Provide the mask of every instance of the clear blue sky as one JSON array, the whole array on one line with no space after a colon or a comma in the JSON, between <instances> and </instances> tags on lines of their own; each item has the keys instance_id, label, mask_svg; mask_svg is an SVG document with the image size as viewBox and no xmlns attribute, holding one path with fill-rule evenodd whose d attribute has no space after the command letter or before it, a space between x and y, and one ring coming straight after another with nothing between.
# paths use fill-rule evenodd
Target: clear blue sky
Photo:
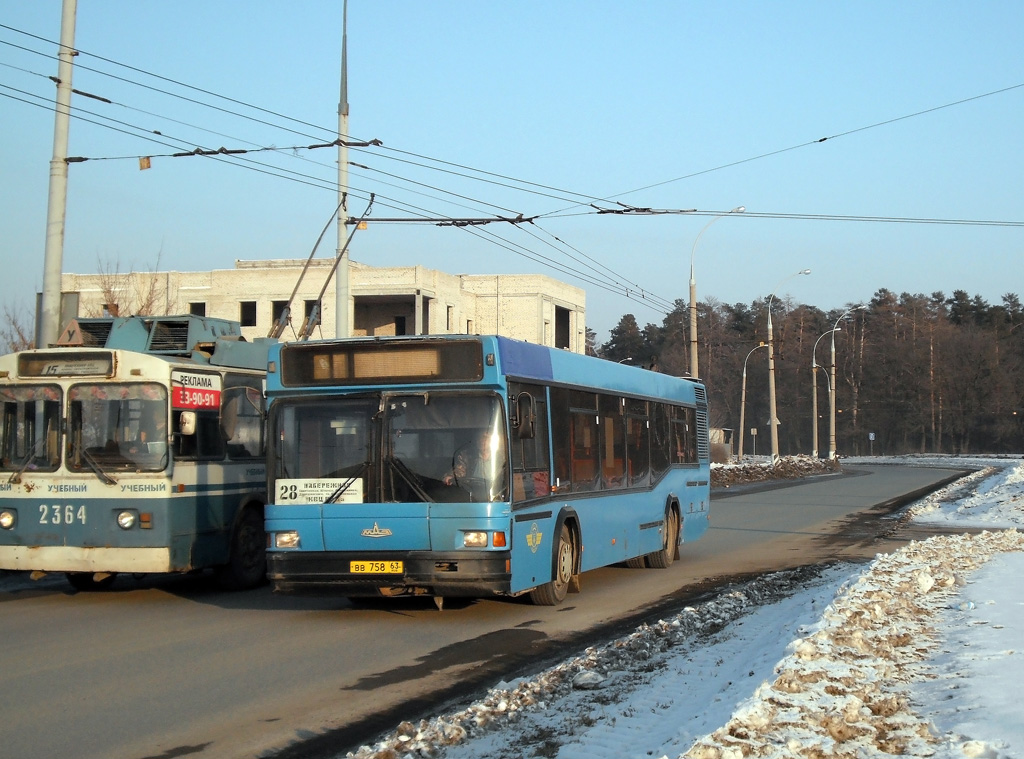
<instances>
[{"instance_id":1,"label":"clear blue sky","mask_svg":"<svg viewBox=\"0 0 1024 759\"><path fill-rule=\"evenodd\" d=\"M350 128L353 138L382 140L387 150L351 151L352 168L353 213L362 211L367 191L379 194L374 216L542 216L534 226L493 225L474 230L423 225L374 225L354 238L352 258L376 266L419 264L456 273L540 272L586 288L589 324L603 341L624 312L660 325L664 313L620 294L639 286L663 302L686 297L691 249L710 216L630 216L590 214L586 198L610 198L637 207L725 211L743 204L749 213L719 220L703 234L696 251L697 297L735 304L767 296L787 275L809 266L814 274L785 282L777 294L826 309L867 300L880 288L917 293L962 289L996 304L1005 292L1023 294L1024 190L1024 3L1016 2L529 2L349 2L348 25ZM72 121L69 155L103 158L70 166L64 271L232 268L235 259L306 256L335 205L335 149L246 155L267 170L299 174L300 183L237 167L238 159L153 158L153 169L140 171L135 157L195 148L288 147L332 140L338 123L342 1L245 2L78 0L74 88L113 100L111 106L76 95L75 107L162 135L171 147L85 121ZM27 310L41 287L49 165L52 150L55 44L59 37L61 1L0 2L0 166L0 303ZM766 218L755 213L1006 221L1019 226L952 225ZM396 157L435 167L433 158L535 184L530 193L396 161ZM517 254L515 246L589 275L583 279ZM136 82L242 114L238 117L143 87ZM319 255L330 255L336 243L332 229ZM597 275L616 293L587 281ZM272 111L274 116L208 93Z\"/></svg>"}]
</instances>

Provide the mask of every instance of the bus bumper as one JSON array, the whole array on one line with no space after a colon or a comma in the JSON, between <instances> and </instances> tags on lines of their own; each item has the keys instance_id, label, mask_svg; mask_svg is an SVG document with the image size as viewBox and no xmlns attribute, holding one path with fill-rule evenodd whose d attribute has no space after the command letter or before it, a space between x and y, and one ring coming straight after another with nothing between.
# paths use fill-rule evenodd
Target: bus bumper
<instances>
[{"instance_id":1,"label":"bus bumper","mask_svg":"<svg viewBox=\"0 0 1024 759\"><path fill-rule=\"evenodd\" d=\"M379 596L428 595L443 597L472 597L509 594L510 590L510 552L504 551L481 553L456 552L438 553L399 552L375 553L370 557L364 552L267 552L268 577L276 592L312 595L334 595L354 597ZM351 563L368 560L379 562L402 561L402 574L359 574L350 571Z\"/></svg>"},{"instance_id":2,"label":"bus bumper","mask_svg":"<svg viewBox=\"0 0 1024 759\"><path fill-rule=\"evenodd\" d=\"M138 573L161 573L173 571L169 547L118 548L110 547L36 546L1 546L0 551L0 568L11 570L28 570L50 572L115 572Z\"/></svg>"}]
</instances>

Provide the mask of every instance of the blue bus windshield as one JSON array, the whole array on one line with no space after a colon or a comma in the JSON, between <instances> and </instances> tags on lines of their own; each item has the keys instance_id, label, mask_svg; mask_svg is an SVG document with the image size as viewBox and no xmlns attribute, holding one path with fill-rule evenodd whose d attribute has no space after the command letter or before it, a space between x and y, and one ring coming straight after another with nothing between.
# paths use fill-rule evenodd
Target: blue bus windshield
<instances>
[{"instance_id":1,"label":"blue bus windshield","mask_svg":"<svg viewBox=\"0 0 1024 759\"><path fill-rule=\"evenodd\" d=\"M404 393L315 399L311 401L285 399L275 404L272 463L277 503L302 498L302 493L316 492L328 501L369 502L485 502L508 500L507 440L502 402L497 395L478 393Z\"/></svg>"}]
</instances>

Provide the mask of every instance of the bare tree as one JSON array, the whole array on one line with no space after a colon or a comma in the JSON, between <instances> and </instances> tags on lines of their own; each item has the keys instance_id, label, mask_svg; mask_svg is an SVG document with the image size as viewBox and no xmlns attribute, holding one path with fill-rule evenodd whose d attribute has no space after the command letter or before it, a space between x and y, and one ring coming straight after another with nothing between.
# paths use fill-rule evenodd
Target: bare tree
<instances>
[{"instance_id":1,"label":"bare tree","mask_svg":"<svg viewBox=\"0 0 1024 759\"><path fill-rule=\"evenodd\" d=\"M167 310L167 294L161 286L160 279L157 275L161 254L158 253L154 268L141 273L129 268L127 273L120 272L120 264L118 260L112 264L108 261L100 260L98 266L102 303L91 310L99 313L88 313L87 316L163 315Z\"/></svg>"},{"instance_id":2,"label":"bare tree","mask_svg":"<svg viewBox=\"0 0 1024 759\"><path fill-rule=\"evenodd\" d=\"M33 348L34 344L33 330L31 324L31 317L25 315L24 311L5 305L4 310L3 323L0 327L0 348L4 353L8 353Z\"/></svg>"}]
</instances>

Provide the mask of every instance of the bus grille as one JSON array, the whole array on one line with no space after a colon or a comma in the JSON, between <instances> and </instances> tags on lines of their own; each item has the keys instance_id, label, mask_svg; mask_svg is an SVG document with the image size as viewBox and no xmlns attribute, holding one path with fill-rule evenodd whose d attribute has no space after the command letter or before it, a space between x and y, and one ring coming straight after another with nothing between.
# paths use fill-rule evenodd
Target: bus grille
<instances>
[{"instance_id":1,"label":"bus grille","mask_svg":"<svg viewBox=\"0 0 1024 759\"><path fill-rule=\"evenodd\" d=\"M695 392L696 402L698 406L707 407L707 401L706 388L698 384L695 388Z\"/></svg>"},{"instance_id":2,"label":"bus grille","mask_svg":"<svg viewBox=\"0 0 1024 759\"><path fill-rule=\"evenodd\" d=\"M696 413L697 429L697 452L699 461L706 461L710 459L709 433L708 426L708 416L707 411L698 409Z\"/></svg>"},{"instance_id":3,"label":"bus grille","mask_svg":"<svg viewBox=\"0 0 1024 759\"><path fill-rule=\"evenodd\" d=\"M113 326L113 320L82 321L78 323L83 347L104 347L106 343Z\"/></svg>"},{"instance_id":4,"label":"bus grille","mask_svg":"<svg viewBox=\"0 0 1024 759\"><path fill-rule=\"evenodd\" d=\"M189 322L176 320L156 320L153 325L148 348L149 352L163 352L188 353L192 347L188 345L189 329Z\"/></svg>"}]
</instances>

